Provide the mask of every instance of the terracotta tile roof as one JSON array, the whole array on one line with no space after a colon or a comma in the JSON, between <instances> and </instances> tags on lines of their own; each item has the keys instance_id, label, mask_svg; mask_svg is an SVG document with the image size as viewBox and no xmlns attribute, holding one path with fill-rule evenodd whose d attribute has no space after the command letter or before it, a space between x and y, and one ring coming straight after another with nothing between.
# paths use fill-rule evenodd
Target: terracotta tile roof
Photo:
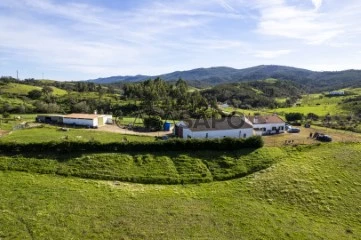
<instances>
[{"instance_id":1,"label":"terracotta tile roof","mask_svg":"<svg viewBox=\"0 0 361 240\"><path fill-rule=\"evenodd\" d=\"M188 128L193 131L209 131L222 130L241 129L252 128L252 126L248 123L244 121L242 117L236 116L232 116L234 117L230 117L219 119L199 119L187 120L183 121Z\"/></svg>"},{"instance_id":2,"label":"terracotta tile roof","mask_svg":"<svg viewBox=\"0 0 361 240\"><path fill-rule=\"evenodd\" d=\"M277 115L269 115L267 116L247 116L248 119L254 124L260 124L277 123L284 123L284 121Z\"/></svg>"},{"instance_id":3,"label":"terracotta tile roof","mask_svg":"<svg viewBox=\"0 0 361 240\"><path fill-rule=\"evenodd\" d=\"M69 118L84 119L95 119L99 117L101 117L101 115L89 114L84 114L72 113L74 114L65 115L64 118Z\"/></svg>"}]
</instances>

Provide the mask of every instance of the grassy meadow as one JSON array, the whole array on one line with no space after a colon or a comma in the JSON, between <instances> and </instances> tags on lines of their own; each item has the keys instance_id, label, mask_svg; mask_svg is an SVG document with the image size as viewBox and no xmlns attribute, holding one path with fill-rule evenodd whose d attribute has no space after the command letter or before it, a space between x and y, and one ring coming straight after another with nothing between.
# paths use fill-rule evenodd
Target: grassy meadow
<instances>
[{"instance_id":1,"label":"grassy meadow","mask_svg":"<svg viewBox=\"0 0 361 240\"><path fill-rule=\"evenodd\" d=\"M58 141L62 141L66 140L71 141L99 141L104 143L111 142L120 142L125 140L130 141L154 141L156 138L148 136L126 135L118 133L108 132L104 132L99 130L87 129L77 129L71 128L67 131L61 131L60 127L55 127L48 125L41 125L41 126L32 128L13 131L9 134L0 138L0 141L5 142L32 143L41 142Z\"/></svg>"},{"instance_id":2,"label":"grassy meadow","mask_svg":"<svg viewBox=\"0 0 361 240\"><path fill-rule=\"evenodd\" d=\"M42 90L42 87L28 85L24 84L14 83L10 83L2 87L2 90L0 90L4 93L6 93L18 95L27 95L30 91L35 90ZM67 94L67 91L62 89L57 88L52 86L53 92L51 93L58 96L62 96Z\"/></svg>"},{"instance_id":3,"label":"grassy meadow","mask_svg":"<svg viewBox=\"0 0 361 240\"><path fill-rule=\"evenodd\" d=\"M0 239L41 239L45 238L60 239L331 239L361 239L361 179L360 144L345 144L333 143L332 148L328 145L279 148L268 149L263 151L287 153L287 158L281 157L273 166L243 178L226 181L197 184L173 185L148 185L125 183L114 181L102 181L68 177L61 177L53 174L41 175L28 172L0 171ZM264 158L252 155L251 161Z\"/></svg>"},{"instance_id":4,"label":"grassy meadow","mask_svg":"<svg viewBox=\"0 0 361 240\"><path fill-rule=\"evenodd\" d=\"M107 180L116 180L143 183L157 183L172 184L187 183L208 182L235 178L245 176L256 171L266 168L279 161L279 159L286 157L287 153L277 148L264 148L256 150L248 149L229 152L215 151L181 152L171 152L167 151L156 153L128 152L129 153L92 153L54 154L44 153L34 154L0 155L0 170L11 170L62 175Z\"/></svg>"}]
</instances>

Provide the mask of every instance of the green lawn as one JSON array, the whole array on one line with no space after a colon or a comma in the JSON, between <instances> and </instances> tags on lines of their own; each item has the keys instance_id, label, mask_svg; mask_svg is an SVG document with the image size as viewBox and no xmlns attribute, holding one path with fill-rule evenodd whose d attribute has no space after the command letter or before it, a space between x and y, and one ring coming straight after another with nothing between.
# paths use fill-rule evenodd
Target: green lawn
<instances>
[{"instance_id":1,"label":"green lawn","mask_svg":"<svg viewBox=\"0 0 361 240\"><path fill-rule=\"evenodd\" d=\"M327 144L319 146L283 149L290 155L273 166L244 178L228 181L191 185L148 185L88 180L77 178L6 171L0 171L0 238L5 239L189 239L351 239L361 239L361 163L359 159L361 152L361 144L332 144L332 148Z\"/></svg>"},{"instance_id":2,"label":"green lawn","mask_svg":"<svg viewBox=\"0 0 361 240\"><path fill-rule=\"evenodd\" d=\"M143 126L143 119L139 118L136 119L135 117L124 117L119 121L121 125L128 125Z\"/></svg>"},{"instance_id":3,"label":"green lawn","mask_svg":"<svg viewBox=\"0 0 361 240\"><path fill-rule=\"evenodd\" d=\"M11 142L26 143L37 142L60 141L66 140L73 141L88 141L93 140L103 142L120 142L125 138L129 141L153 141L156 139L154 137L146 136L127 135L116 133L108 132L104 132L99 130L85 129L76 129L70 128L69 131L61 131L59 127L55 127L44 125L44 127L40 128L39 127L14 131L10 134L1 138L0 137L0 141L5 142Z\"/></svg>"}]
</instances>

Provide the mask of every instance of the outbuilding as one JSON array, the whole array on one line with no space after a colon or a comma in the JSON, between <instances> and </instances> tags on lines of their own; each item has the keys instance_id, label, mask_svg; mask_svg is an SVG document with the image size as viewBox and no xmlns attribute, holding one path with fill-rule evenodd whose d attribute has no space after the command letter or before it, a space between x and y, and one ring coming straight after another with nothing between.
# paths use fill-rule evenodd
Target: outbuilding
<instances>
[{"instance_id":1,"label":"outbuilding","mask_svg":"<svg viewBox=\"0 0 361 240\"><path fill-rule=\"evenodd\" d=\"M201 119L187 120L179 122L175 125L175 135L181 138L205 138L203 139L212 138L221 138L225 137L240 138L247 138L253 135L253 129L252 125L246 118L237 116L233 116L220 119L211 118L209 119Z\"/></svg>"},{"instance_id":2,"label":"outbuilding","mask_svg":"<svg viewBox=\"0 0 361 240\"><path fill-rule=\"evenodd\" d=\"M104 115L90 114L84 114L72 113L74 114L65 115L63 118L63 123L69 125L85 126L94 128L105 125L107 118L104 117Z\"/></svg>"},{"instance_id":3,"label":"outbuilding","mask_svg":"<svg viewBox=\"0 0 361 240\"><path fill-rule=\"evenodd\" d=\"M55 124L59 124L63 123L63 115L51 114L45 114L41 115L37 115L36 120L36 122L44 123Z\"/></svg>"}]
</instances>

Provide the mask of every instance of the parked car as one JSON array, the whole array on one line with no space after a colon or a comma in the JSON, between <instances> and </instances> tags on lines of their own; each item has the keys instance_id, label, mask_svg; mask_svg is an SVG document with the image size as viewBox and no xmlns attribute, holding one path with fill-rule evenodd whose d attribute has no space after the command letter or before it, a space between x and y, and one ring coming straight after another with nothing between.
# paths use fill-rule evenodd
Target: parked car
<instances>
[{"instance_id":1,"label":"parked car","mask_svg":"<svg viewBox=\"0 0 361 240\"><path fill-rule=\"evenodd\" d=\"M289 134L290 133L298 133L301 131L299 130L301 129L292 127L287 130Z\"/></svg>"},{"instance_id":2,"label":"parked car","mask_svg":"<svg viewBox=\"0 0 361 240\"><path fill-rule=\"evenodd\" d=\"M330 142L332 141L332 137L331 137L328 135L320 134L315 138L319 141L326 142Z\"/></svg>"}]
</instances>

